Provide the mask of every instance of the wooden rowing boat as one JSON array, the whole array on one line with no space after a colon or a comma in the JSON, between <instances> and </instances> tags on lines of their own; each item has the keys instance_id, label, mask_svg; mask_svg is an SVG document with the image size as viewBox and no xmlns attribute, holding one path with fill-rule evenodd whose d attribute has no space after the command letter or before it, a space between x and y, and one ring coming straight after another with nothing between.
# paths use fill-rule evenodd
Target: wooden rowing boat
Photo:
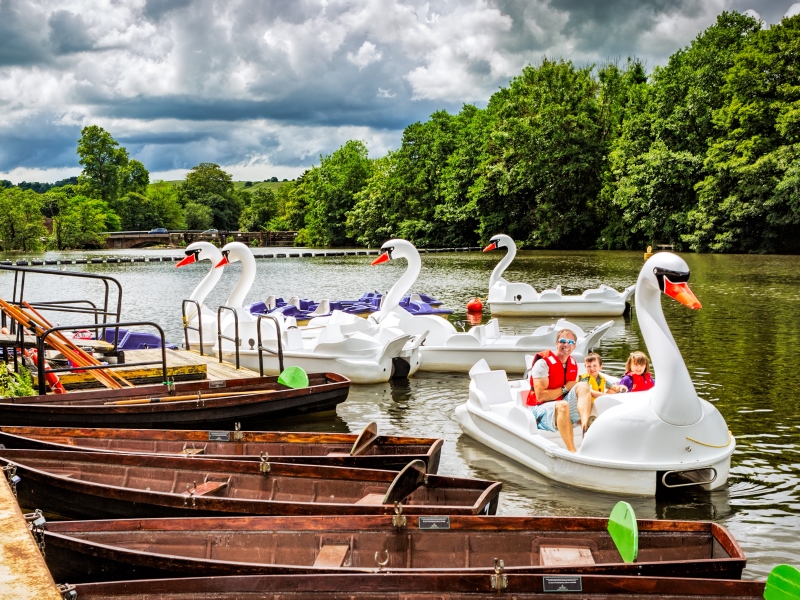
<instances>
[{"instance_id":1,"label":"wooden rowing boat","mask_svg":"<svg viewBox=\"0 0 800 600\"><path fill-rule=\"evenodd\" d=\"M413 461L399 473L391 471L249 461L218 460L205 458L87 452L0 449L0 465L13 465L20 480L16 485L19 505L68 518L85 519L149 517L208 516L236 513L254 515L371 514L391 514L395 512L394 502L402 503L402 511L411 514L447 515L452 514L492 514L496 512L501 483L481 480L427 475L422 461Z\"/></svg>"},{"instance_id":2,"label":"wooden rowing boat","mask_svg":"<svg viewBox=\"0 0 800 600\"><path fill-rule=\"evenodd\" d=\"M553 575L501 574L396 574L374 573L295 576L275 575L132 581L108 583L80 584L73 586L79 600L193 600L198 598L220 600L361 600L378 598L385 600L494 600L501 597L524 600L561 598L639 600L666 597L673 600L763 600L768 583L763 581L684 579L649 577L626 577L602 575ZM797 596L787 595L779 598L792 598Z\"/></svg>"},{"instance_id":3,"label":"wooden rowing boat","mask_svg":"<svg viewBox=\"0 0 800 600\"><path fill-rule=\"evenodd\" d=\"M555 573L722 578L739 579L747 561L740 547L725 527L709 522L638 520L638 555L635 562L625 563L607 529L609 519L585 517L408 516L402 524L390 516L234 517L53 522L45 524L46 561L56 581L77 582L216 575L315 573L381 570L398 572L415 571L493 572L493 558L502 559L507 573Z\"/></svg>"},{"instance_id":4,"label":"wooden rowing boat","mask_svg":"<svg viewBox=\"0 0 800 600\"><path fill-rule=\"evenodd\" d=\"M0 423L7 425L81 427L165 428L174 429L224 428L232 430L238 421L244 429L252 429L274 417L332 409L347 398L350 382L342 376L334 373L309 374L309 387L294 389L279 384L276 377L266 377L174 383L170 386L155 385L109 390L76 391L58 395L43 395L0 399Z\"/></svg>"},{"instance_id":5,"label":"wooden rowing boat","mask_svg":"<svg viewBox=\"0 0 800 600\"><path fill-rule=\"evenodd\" d=\"M400 470L412 460L421 459L426 465L426 473L437 473L443 439L377 435L377 426L372 422L359 434L329 433L313 433L213 430L102 429L41 427L0 427L0 443L7 448L94 451L178 455L200 455L204 457L245 460L259 460L265 453L271 462L314 464L333 466Z\"/></svg>"}]
</instances>

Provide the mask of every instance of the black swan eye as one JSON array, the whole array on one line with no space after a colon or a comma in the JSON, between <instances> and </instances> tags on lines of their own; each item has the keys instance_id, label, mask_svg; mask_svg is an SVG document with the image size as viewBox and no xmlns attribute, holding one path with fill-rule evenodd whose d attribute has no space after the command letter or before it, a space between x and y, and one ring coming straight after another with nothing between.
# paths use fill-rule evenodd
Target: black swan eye
<instances>
[{"instance_id":1,"label":"black swan eye","mask_svg":"<svg viewBox=\"0 0 800 600\"><path fill-rule=\"evenodd\" d=\"M654 274L657 279L660 288L663 293L664 289L664 280L665 276L671 283L677 283L688 282L691 274L687 271L684 272L667 269L659 267L655 267L653 270Z\"/></svg>"}]
</instances>

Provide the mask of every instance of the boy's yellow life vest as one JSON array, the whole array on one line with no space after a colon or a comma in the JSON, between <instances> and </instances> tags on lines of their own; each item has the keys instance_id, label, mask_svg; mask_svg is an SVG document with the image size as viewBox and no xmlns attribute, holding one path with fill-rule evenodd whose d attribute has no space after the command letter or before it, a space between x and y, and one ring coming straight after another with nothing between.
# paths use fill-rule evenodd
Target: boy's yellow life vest
<instances>
[{"instance_id":1,"label":"boy's yellow life vest","mask_svg":"<svg viewBox=\"0 0 800 600\"><path fill-rule=\"evenodd\" d=\"M606 393L607 389L607 381L603 376L599 374L595 377L594 377L588 373L585 373L580 376L579 381L589 383L592 390L597 392Z\"/></svg>"}]
</instances>

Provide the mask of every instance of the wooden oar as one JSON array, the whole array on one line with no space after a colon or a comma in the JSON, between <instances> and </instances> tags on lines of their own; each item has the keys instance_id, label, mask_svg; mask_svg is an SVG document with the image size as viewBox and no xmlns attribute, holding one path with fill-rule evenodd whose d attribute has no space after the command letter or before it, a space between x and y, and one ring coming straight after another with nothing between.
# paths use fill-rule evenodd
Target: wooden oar
<instances>
[{"instance_id":1,"label":"wooden oar","mask_svg":"<svg viewBox=\"0 0 800 600\"><path fill-rule=\"evenodd\" d=\"M787 600L800 598L800 571L796 568L786 564L774 566L767 579L765 589L763 596L765 600Z\"/></svg>"},{"instance_id":2,"label":"wooden oar","mask_svg":"<svg viewBox=\"0 0 800 600\"><path fill-rule=\"evenodd\" d=\"M100 366L102 363L93 356L87 353L76 345L59 331L52 333L65 345L69 348L71 352L75 353L82 358L84 363L79 366L90 366L88 365ZM123 377L111 370L104 369L100 369L101 376L106 377L115 384L114 387L120 388L114 378L121 383L130 387L134 385L123 378ZM40 321L40 325L49 329L53 326L27 302L22 302Z\"/></svg>"},{"instance_id":3,"label":"wooden oar","mask_svg":"<svg viewBox=\"0 0 800 600\"><path fill-rule=\"evenodd\" d=\"M249 390L251 391L229 392L224 392L220 393L173 396L156 397L141 399L136 399L113 401L104 402L104 405L126 405L141 404L160 403L193 400L205 400L205 399L231 396L273 393L277 390Z\"/></svg>"},{"instance_id":4,"label":"wooden oar","mask_svg":"<svg viewBox=\"0 0 800 600\"><path fill-rule=\"evenodd\" d=\"M19 323L24 324L36 335L42 335L49 326L44 326L38 323L35 317L31 316L22 309L12 305L0 298L0 308L8 315ZM82 366L86 366L85 359L79 354L69 347L69 343L62 343L59 339L54 337L49 339L48 344L55 349L59 350L63 355L75 364ZM107 387L114 389L121 389L122 385L111 377L105 372L99 372L102 370L89 370L90 374Z\"/></svg>"},{"instance_id":5,"label":"wooden oar","mask_svg":"<svg viewBox=\"0 0 800 600\"><path fill-rule=\"evenodd\" d=\"M634 511L631 505L623 501L619 501L612 510L609 519L607 529L616 547L625 563L634 563L638 554L638 527Z\"/></svg>"}]
</instances>

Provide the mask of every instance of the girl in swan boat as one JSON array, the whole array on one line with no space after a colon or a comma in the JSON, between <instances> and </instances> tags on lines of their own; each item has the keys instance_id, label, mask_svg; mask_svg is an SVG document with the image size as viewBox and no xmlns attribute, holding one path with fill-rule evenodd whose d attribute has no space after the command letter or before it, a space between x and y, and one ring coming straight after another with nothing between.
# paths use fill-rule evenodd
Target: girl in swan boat
<instances>
[{"instance_id":1,"label":"girl in swan boat","mask_svg":"<svg viewBox=\"0 0 800 600\"><path fill-rule=\"evenodd\" d=\"M646 391L654 387L655 383L653 378L649 372L649 360L646 354L640 351L635 351L630 354L625 367L626 373L620 381L620 385L624 385L628 390L634 392Z\"/></svg>"}]
</instances>

